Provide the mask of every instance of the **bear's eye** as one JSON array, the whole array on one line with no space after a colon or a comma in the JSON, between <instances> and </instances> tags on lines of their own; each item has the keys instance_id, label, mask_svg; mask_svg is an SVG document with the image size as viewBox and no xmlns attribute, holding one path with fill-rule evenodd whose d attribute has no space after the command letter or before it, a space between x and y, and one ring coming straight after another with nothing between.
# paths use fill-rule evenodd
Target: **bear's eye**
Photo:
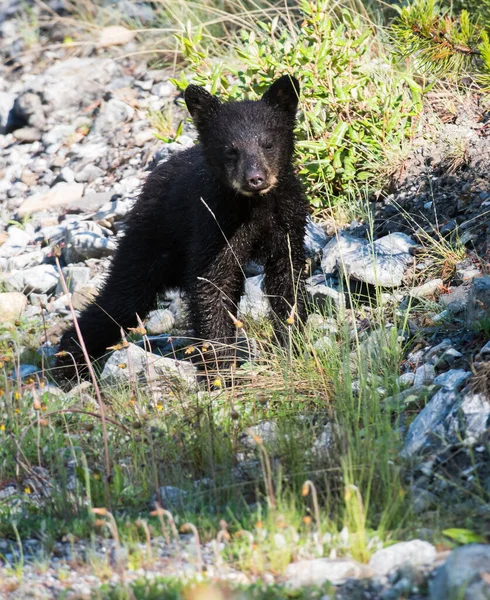
<instances>
[{"instance_id":1,"label":"bear's eye","mask_svg":"<svg viewBox=\"0 0 490 600\"><path fill-rule=\"evenodd\" d=\"M236 148L230 147L226 148L225 147L224 153L225 157L231 159L236 157L237 156L237 152Z\"/></svg>"},{"instance_id":2,"label":"bear's eye","mask_svg":"<svg viewBox=\"0 0 490 600\"><path fill-rule=\"evenodd\" d=\"M272 150L274 146L272 142L270 141L264 141L262 144L263 149L268 150Z\"/></svg>"}]
</instances>

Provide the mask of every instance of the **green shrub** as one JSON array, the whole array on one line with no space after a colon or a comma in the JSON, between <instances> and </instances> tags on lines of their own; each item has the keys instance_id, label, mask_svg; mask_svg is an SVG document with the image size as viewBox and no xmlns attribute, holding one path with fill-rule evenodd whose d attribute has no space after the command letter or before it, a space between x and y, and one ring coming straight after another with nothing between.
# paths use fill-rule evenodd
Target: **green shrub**
<instances>
[{"instance_id":1,"label":"green shrub","mask_svg":"<svg viewBox=\"0 0 490 600\"><path fill-rule=\"evenodd\" d=\"M358 192L360 186L371 190L381 184L379 176L385 169L387 154L399 149L410 132L415 117L419 112L421 95L419 86L406 74L395 69L372 28L351 12L345 9L336 14L329 12L329 0L300 1L301 15L293 20L276 17L269 23L258 22L255 30L243 32L234 47L234 56L217 59L208 55L202 48L200 33L183 35L180 39L195 83L205 85L225 98L259 97L278 75L288 72L298 77L302 87L301 112L297 127L299 165L312 205L317 208L330 207ZM174 83L183 90L189 82L183 73Z\"/></svg>"}]
</instances>

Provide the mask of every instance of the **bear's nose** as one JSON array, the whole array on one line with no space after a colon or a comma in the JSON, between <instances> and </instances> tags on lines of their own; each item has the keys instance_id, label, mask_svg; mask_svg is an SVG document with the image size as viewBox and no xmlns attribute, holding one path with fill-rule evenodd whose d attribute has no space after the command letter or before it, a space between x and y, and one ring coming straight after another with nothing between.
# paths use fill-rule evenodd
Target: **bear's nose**
<instances>
[{"instance_id":1,"label":"bear's nose","mask_svg":"<svg viewBox=\"0 0 490 600\"><path fill-rule=\"evenodd\" d=\"M265 177L262 173L258 171L253 172L248 174L247 179L247 183L250 189L255 191L259 191L263 189L267 186L265 182Z\"/></svg>"}]
</instances>

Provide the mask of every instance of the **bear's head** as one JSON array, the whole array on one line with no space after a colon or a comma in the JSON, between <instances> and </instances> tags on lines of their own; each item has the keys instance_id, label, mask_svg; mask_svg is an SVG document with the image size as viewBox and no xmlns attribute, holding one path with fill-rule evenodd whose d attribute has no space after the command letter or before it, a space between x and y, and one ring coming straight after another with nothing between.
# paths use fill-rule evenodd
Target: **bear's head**
<instances>
[{"instance_id":1,"label":"bear's head","mask_svg":"<svg viewBox=\"0 0 490 600\"><path fill-rule=\"evenodd\" d=\"M247 196L258 196L267 194L290 168L294 147L294 127L300 89L298 81L293 76L285 75L276 80L258 101L239 101L222 103L202 87L190 85L186 88L184 96L186 104L196 126L207 163L222 183L239 194Z\"/></svg>"}]
</instances>

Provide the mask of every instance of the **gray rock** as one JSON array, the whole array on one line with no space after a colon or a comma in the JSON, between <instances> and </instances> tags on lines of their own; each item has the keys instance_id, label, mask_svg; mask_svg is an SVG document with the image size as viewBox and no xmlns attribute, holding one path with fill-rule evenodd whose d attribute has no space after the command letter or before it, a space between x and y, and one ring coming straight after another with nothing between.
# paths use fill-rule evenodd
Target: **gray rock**
<instances>
[{"instance_id":1,"label":"gray rock","mask_svg":"<svg viewBox=\"0 0 490 600\"><path fill-rule=\"evenodd\" d=\"M93 164L87 164L83 169L74 176L75 180L80 183L90 183L94 181L105 174L105 171L99 167Z\"/></svg>"},{"instance_id":2,"label":"gray rock","mask_svg":"<svg viewBox=\"0 0 490 600\"><path fill-rule=\"evenodd\" d=\"M476 544L471 544L454 549L447 560L437 571L436 577L429 584L429 600L490 600L490 583L482 577L490 572L490 545Z\"/></svg>"},{"instance_id":3,"label":"gray rock","mask_svg":"<svg viewBox=\"0 0 490 600\"><path fill-rule=\"evenodd\" d=\"M428 363L417 368L414 375L413 388L417 389L428 383L432 383L435 377L435 370L434 366Z\"/></svg>"},{"instance_id":4,"label":"gray rock","mask_svg":"<svg viewBox=\"0 0 490 600\"><path fill-rule=\"evenodd\" d=\"M481 275L481 271L474 264L471 259L467 258L457 264L456 267L455 280L459 282L463 283Z\"/></svg>"},{"instance_id":5,"label":"gray rock","mask_svg":"<svg viewBox=\"0 0 490 600\"><path fill-rule=\"evenodd\" d=\"M347 276L372 285L378 285L384 287L396 287L402 284L404 275L407 268L414 261L409 248L416 246L415 242L408 236L402 233L392 233L377 240L373 244L365 243L356 249L346 253L342 253L341 257L337 262L338 268L343 268Z\"/></svg>"},{"instance_id":6,"label":"gray rock","mask_svg":"<svg viewBox=\"0 0 490 600\"><path fill-rule=\"evenodd\" d=\"M467 317L467 324L469 328L478 326L478 324L490 320L490 276L486 276L473 279L471 285L468 298Z\"/></svg>"},{"instance_id":7,"label":"gray rock","mask_svg":"<svg viewBox=\"0 0 490 600\"><path fill-rule=\"evenodd\" d=\"M84 266L69 265L63 268L62 271L64 277L69 291L72 293L83 288L91 279L91 273L89 268ZM63 293L63 289L60 281L59 280L56 290L56 295Z\"/></svg>"},{"instance_id":8,"label":"gray rock","mask_svg":"<svg viewBox=\"0 0 490 600\"><path fill-rule=\"evenodd\" d=\"M178 384L190 389L196 389L196 367L189 362L179 361L149 353L134 344L129 344L127 348L114 352L105 364L101 377L101 382L108 384L117 384L128 383L131 379L150 383L157 382L161 383Z\"/></svg>"},{"instance_id":9,"label":"gray rock","mask_svg":"<svg viewBox=\"0 0 490 600\"><path fill-rule=\"evenodd\" d=\"M55 125L42 135L42 142L44 145L46 147L62 143L70 137L76 130L76 123L71 123L67 124L65 123L61 123Z\"/></svg>"},{"instance_id":10,"label":"gray rock","mask_svg":"<svg viewBox=\"0 0 490 600\"><path fill-rule=\"evenodd\" d=\"M63 181L67 183L73 183L75 180L75 175L72 169L71 168L66 166L67 167L63 167L60 171L59 178Z\"/></svg>"},{"instance_id":11,"label":"gray rock","mask_svg":"<svg viewBox=\"0 0 490 600\"><path fill-rule=\"evenodd\" d=\"M247 278L245 281L244 293L239 304L239 315L248 316L254 319L258 319L266 317L269 313L270 309L270 304L263 291L263 285L264 275L259 275Z\"/></svg>"},{"instance_id":12,"label":"gray rock","mask_svg":"<svg viewBox=\"0 0 490 600\"><path fill-rule=\"evenodd\" d=\"M485 358L490 357L490 341L489 341L481 348L480 353L480 355Z\"/></svg>"},{"instance_id":13,"label":"gray rock","mask_svg":"<svg viewBox=\"0 0 490 600\"><path fill-rule=\"evenodd\" d=\"M468 304L469 290L466 286L459 286L454 288L447 294L442 294L439 298L439 303L446 307L451 313L456 314L463 312Z\"/></svg>"},{"instance_id":14,"label":"gray rock","mask_svg":"<svg viewBox=\"0 0 490 600\"><path fill-rule=\"evenodd\" d=\"M458 399L457 394L453 391L449 391L445 389L440 389L432 398L423 409L410 424L401 454L404 458L409 458L426 449L431 447L431 444L442 444L445 436L444 424L447 417L456 404Z\"/></svg>"},{"instance_id":15,"label":"gray rock","mask_svg":"<svg viewBox=\"0 0 490 600\"><path fill-rule=\"evenodd\" d=\"M330 241L323 249L322 254L321 267L324 273L328 274L336 272L341 256L348 253L359 249L365 246L366 242L348 234L342 232L335 238Z\"/></svg>"},{"instance_id":16,"label":"gray rock","mask_svg":"<svg viewBox=\"0 0 490 600\"><path fill-rule=\"evenodd\" d=\"M167 309L151 311L148 316L148 319L145 324L145 328L150 335L158 335L171 332L175 324L175 318L172 312Z\"/></svg>"},{"instance_id":17,"label":"gray rock","mask_svg":"<svg viewBox=\"0 0 490 600\"><path fill-rule=\"evenodd\" d=\"M127 215L131 208L131 205L128 201L116 200L103 205L93 216L92 219L96 222L112 222L116 220L120 220Z\"/></svg>"},{"instance_id":18,"label":"gray rock","mask_svg":"<svg viewBox=\"0 0 490 600\"><path fill-rule=\"evenodd\" d=\"M9 257L17 256L25 251L27 246L31 240L31 235L26 231L16 226L13 225L8 228L8 238L0 247L0 256Z\"/></svg>"},{"instance_id":19,"label":"gray rock","mask_svg":"<svg viewBox=\"0 0 490 600\"><path fill-rule=\"evenodd\" d=\"M447 350L452 347L452 343L450 339L446 338L441 342L433 347L428 349L424 356L425 361L432 361L442 355Z\"/></svg>"},{"instance_id":20,"label":"gray rock","mask_svg":"<svg viewBox=\"0 0 490 600\"><path fill-rule=\"evenodd\" d=\"M320 586L328 582L337 585L344 583L347 579L354 578L359 578L365 575L367 569L352 559L339 559L319 558L310 560L302 560L288 565L285 572L286 583L289 587L298 588L305 586Z\"/></svg>"},{"instance_id":21,"label":"gray rock","mask_svg":"<svg viewBox=\"0 0 490 600\"><path fill-rule=\"evenodd\" d=\"M439 375L434 379L434 383L441 386L444 390L449 391L455 391L461 387L469 378L472 374L462 369L452 369L440 375Z\"/></svg>"},{"instance_id":22,"label":"gray rock","mask_svg":"<svg viewBox=\"0 0 490 600\"><path fill-rule=\"evenodd\" d=\"M45 260L46 256L51 250L50 248L45 248L43 249L33 250L8 259L7 262L7 270L11 271L16 270L21 270L30 267L42 264Z\"/></svg>"},{"instance_id":23,"label":"gray rock","mask_svg":"<svg viewBox=\"0 0 490 600\"><path fill-rule=\"evenodd\" d=\"M73 57L63 61L59 61L49 67L40 75L36 77L29 83L32 90L41 94L51 110L65 110L71 107L76 108L88 105L103 95L107 85L114 77L116 73L120 68L116 61L111 60L98 57L83 58Z\"/></svg>"},{"instance_id":24,"label":"gray rock","mask_svg":"<svg viewBox=\"0 0 490 600\"><path fill-rule=\"evenodd\" d=\"M325 309L333 303L338 308L345 308L345 299L344 294L338 291L337 287L333 285L331 278L328 278L323 275L309 277L306 283L306 289L313 304L321 310Z\"/></svg>"},{"instance_id":25,"label":"gray rock","mask_svg":"<svg viewBox=\"0 0 490 600\"><path fill-rule=\"evenodd\" d=\"M131 106L120 100L112 97L108 102L104 104L92 127L90 134L91 136L98 135L103 135L113 131L119 127L122 124L132 119L135 111Z\"/></svg>"},{"instance_id":26,"label":"gray rock","mask_svg":"<svg viewBox=\"0 0 490 600\"><path fill-rule=\"evenodd\" d=\"M398 381L401 386L409 386L413 385L415 378L415 373L411 372L408 372L403 374L398 377Z\"/></svg>"},{"instance_id":27,"label":"gray rock","mask_svg":"<svg viewBox=\"0 0 490 600\"><path fill-rule=\"evenodd\" d=\"M169 510L173 509L182 505L186 499L187 495L189 495L185 491L173 486L162 486L160 489L160 494L163 508ZM157 499L155 494L154 500Z\"/></svg>"},{"instance_id":28,"label":"gray rock","mask_svg":"<svg viewBox=\"0 0 490 600\"><path fill-rule=\"evenodd\" d=\"M72 212L90 213L98 211L103 206L110 202L113 195L112 191L108 192L90 192L75 202L72 202L68 208Z\"/></svg>"},{"instance_id":29,"label":"gray rock","mask_svg":"<svg viewBox=\"0 0 490 600\"><path fill-rule=\"evenodd\" d=\"M117 246L115 241L110 237L110 232L99 225L90 221L80 221L69 226L66 231L65 244L63 248L63 255L67 263L79 262L89 258L100 258L113 255Z\"/></svg>"},{"instance_id":30,"label":"gray rock","mask_svg":"<svg viewBox=\"0 0 490 600\"><path fill-rule=\"evenodd\" d=\"M17 129L13 132L13 136L15 137L18 142L32 143L40 140L42 136L41 131L34 127L22 127L24 128Z\"/></svg>"},{"instance_id":31,"label":"gray rock","mask_svg":"<svg viewBox=\"0 0 490 600\"><path fill-rule=\"evenodd\" d=\"M329 237L323 227L316 223L308 216L304 244L307 257L312 257L320 253L327 243L329 239Z\"/></svg>"},{"instance_id":32,"label":"gray rock","mask_svg":"<svg viewBox=\"0 0 490 600\"><path fill-rule=\"evenodd\" d=\"M377 551L374 553L369 562L369 567L379 576L386 576L406 566L413 567L418 567L431 564L436 558L437 553L435 547L428 542L416 539L411 541L397 543Z\"/></svg>"},{"instance_id":33,"label":"gray rock","mask_svg":"<svg viewBox=\"0 0 490 600\"><path fill-rule=\"evenodd\" d=\"M32 292L41 293L50 293L55 289L59 279L59 274L54 266L45 264L23 270L15 271L5 277L4 281L6 286L12 290L28 293Z\"/></svg>"},{"instance_id":34,"label":"gray rock","mask_svg":"<svg viewBox=\"0 0 490 600\"><path fill-rule=\"evenodd\" d=\"M277 422L268 420L270 421L263 421L255 425L248 428L241 437L240 442L244 445L250 448L254 448L256 444L253 436L258 436L266 446L271 447L277 445L279 433Z\"/></svg>"}]
</instances>

